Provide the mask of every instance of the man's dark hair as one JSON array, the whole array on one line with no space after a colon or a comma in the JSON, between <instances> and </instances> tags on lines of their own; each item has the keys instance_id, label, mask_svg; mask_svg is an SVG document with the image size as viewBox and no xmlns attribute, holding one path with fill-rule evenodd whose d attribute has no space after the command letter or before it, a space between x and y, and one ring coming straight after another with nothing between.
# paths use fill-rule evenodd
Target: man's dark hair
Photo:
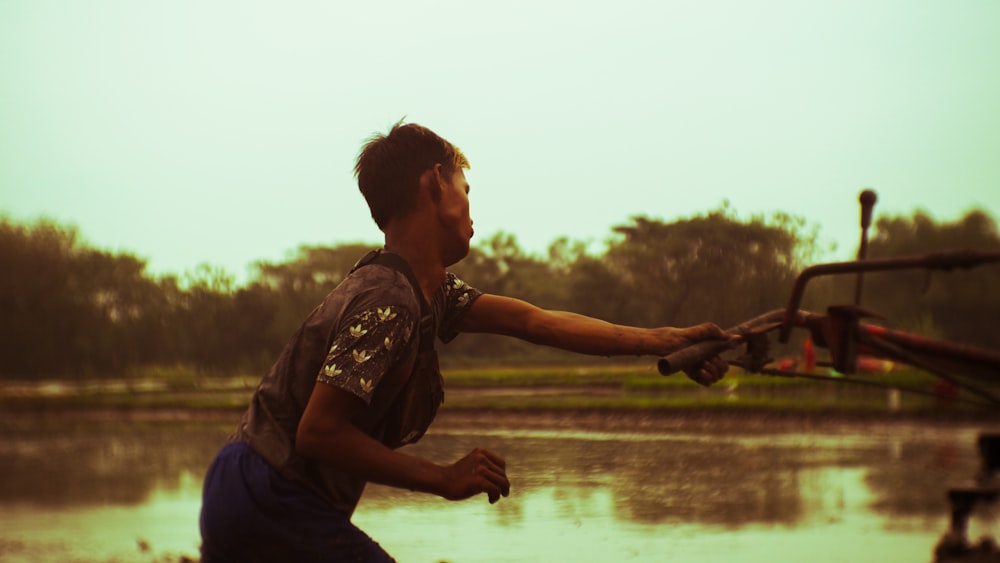
<instances>
[{"instance_id":1,"label":"man's dark hair","mask_svg":"<svg viewBox=\"0 0 1000 563\"><path fill-rule=\"evenodd\" d=\"M363 147L356 162L355 171L359 187L369 206L373 218L380 229L384 229L391 219L404 215L415 205L421 174L440 163L444 172L449 176L459 169L469 169L469 164L463 153L456 147L427 128L416 124L405 124L401 121L394 125L387 135L377 134L370 138Z\"/></svg>"}]
</instances>

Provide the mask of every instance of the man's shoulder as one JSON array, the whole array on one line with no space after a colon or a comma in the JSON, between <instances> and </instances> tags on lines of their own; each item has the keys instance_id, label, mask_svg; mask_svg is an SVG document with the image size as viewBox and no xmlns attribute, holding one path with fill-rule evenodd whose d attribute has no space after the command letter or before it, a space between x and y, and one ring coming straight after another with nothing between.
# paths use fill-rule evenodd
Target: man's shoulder
<instances>
[{"instance_id":1,"label":"man's shoulder","mask_svg":"<svg viewBox=\"0 0 1000 563\"><path fill-rule=\"evenodd\" d=\"M408 309L416 315L419 311L419 303L412 287L404 274L390 267L380 264L371 264L359 268L347 276L327 297L325 305L332 302L343 303L349 310L362 310L391 305Z\"/></svg>"}]
</instances>

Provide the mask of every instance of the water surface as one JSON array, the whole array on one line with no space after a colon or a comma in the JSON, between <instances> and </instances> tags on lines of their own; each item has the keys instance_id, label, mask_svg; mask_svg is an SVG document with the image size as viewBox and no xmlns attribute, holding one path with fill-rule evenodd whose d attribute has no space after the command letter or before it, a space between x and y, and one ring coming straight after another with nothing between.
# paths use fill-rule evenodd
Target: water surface
<instances>
[{"instance_id":1,"label":"water surface","mask_svg":"<svg viewBox=\"0 0 1000 563\"><path fill-rule=\"evenodd\" d=\"M972 477L978 464L974 441L982 426L879 422L831 424L800 428L792 421L766 425L731 423L715 429L710 421L695 428L650 425L647 420L619 419L605 429L599 421L576 425L571 417L553 425L526 417L454 418L445 413L439 424L410 452L441 461L457 459L477 445L491 448L506 457L513 487L511 496L492 506L484 498L454 503L424 495L370 485L354 520L402 562L585 561L930 561L933 547L947 526L946 485ZM0 441L0 561L150 561L197 555L199 495L203 471L230 428L230 423L86 421L39 417L3 421ZM996 521L977 515L972 534L997 533Z\"/></svg>"}]
</instances>

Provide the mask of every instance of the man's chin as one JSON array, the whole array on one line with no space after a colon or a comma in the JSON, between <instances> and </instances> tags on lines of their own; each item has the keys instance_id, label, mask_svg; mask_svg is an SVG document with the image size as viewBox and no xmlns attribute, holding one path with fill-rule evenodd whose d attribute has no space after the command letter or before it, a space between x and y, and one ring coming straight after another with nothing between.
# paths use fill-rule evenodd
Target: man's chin
<instances>
[{"instance_id":1,"label":"man's chin","mask_svg":"<svg viewBox=\"0 0 1000 563\"><path fill-rule=\"evenodd\" d=\"M467 257L470 252L470 246L467 242L462 249L456 249L456 252L450 255L447 260L445 266L449 267L454 264L459 262Z\"/></svg>"}]
</instances>

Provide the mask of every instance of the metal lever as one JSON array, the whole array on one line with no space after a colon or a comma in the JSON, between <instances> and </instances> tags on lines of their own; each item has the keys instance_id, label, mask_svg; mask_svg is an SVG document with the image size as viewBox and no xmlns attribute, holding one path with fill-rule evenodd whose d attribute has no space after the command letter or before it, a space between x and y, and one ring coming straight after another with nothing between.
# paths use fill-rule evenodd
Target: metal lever
<instances>
[{"instance_id":1,"label":"metal lever","mask_svg":"<svg viewBox=\"0 0 1000 563\"><path fill-rule=\"evenodd\" d=\"M857 257L858 262L866 259L868 242L868 230L871 224L872 214L873 208L877 200L877 196L875 192L869 188L861 192L859 199L861 206L861 240ZM860 305L863 282L863 272L857 274L854 299L854 305Z\"/></svg>"}]
</instances>

